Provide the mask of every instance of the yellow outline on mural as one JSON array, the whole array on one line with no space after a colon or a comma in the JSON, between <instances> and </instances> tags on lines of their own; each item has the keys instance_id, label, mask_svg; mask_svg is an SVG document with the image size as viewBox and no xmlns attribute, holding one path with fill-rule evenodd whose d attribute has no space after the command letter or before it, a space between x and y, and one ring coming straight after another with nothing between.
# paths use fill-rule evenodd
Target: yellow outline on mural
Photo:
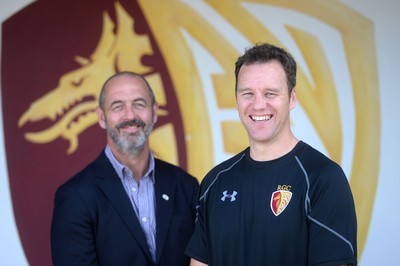
<instances>
[{"instance_id":1,"label":"yellow outline on mural","mask_svg":"<svg viewBox=\"0 0 400 266\"><path fill-rule=\"evenodd\" d=\"M138 0L167 66L177 97L182 116L187 150L187 170L198 177L202 177L214 164L211 126L221 126L224 137L224 146L227 153L235 153L247 146L247 137L239 122L226 121L218 125L210 125L204 89L189 46L181 32L186 31L203 46L218 63L223 70L223 74L213 75L212 80L219 109L235 109L233 65L239 53L231 42L225 39L211 24L182 1ZM353 90L356 121L354 154L350 182L355 200L359 224L359 256L362 252L366 241L375 197L378 177L380 152L380 113L376 53L372 22L337 1L301 1L279 0L249 1L245 3L266 4L303 13L319 20L340 32L344 46ZM34 122L47 117L53 120L62 115L61 119L50 129L34 133L26 133L26 140L36 143L48 143L58 137L64 138L70 142L69 155L78 148L78 135L97 121L93 113L103 78L114 74L114 69L103 67L113 65L108 61L120 58L121 69L128 70L132 67L136 72L145 73L149 72L140 62L140 56L153 53L147 36L138 36L132 30L134 21L117 2L116 6L118 29L115 37L113 31L115 26L106 12L103 16L103 32L97 48L89 59L76 57L82 68L65 74L60 80L60 86L33 103L21 117L18 124L21 128L26 122ZM309 81L303 69L298 68L298 83L297 94L300 102L327 151L330 157L338 163L342 163L343 142L342 137L342 123L339 116L339 101L327 60L318 38L299 28L286 26L288 31L301 52L309 68L314 82ZM209 0L205 2L252 43L267 41L283 47L281 41L243 7L241 1L231 0ZM175 139L166 145L159 145L160 141L166 138L171 139L175 135L170 124L155 131L152 141L160 156L176 164L178 162ZM81 95L70 94L62 88L65 81L69 84L81 84L83 76L88 78L92 75L94 82L87 87L96 91L81 91ZM156 92L156 97L165 104L164 90L159 76L148 76ZM79 106L74 111L64 115L64 111L77 101L88 96L94 97L94 101L88 104ZM115 53L135 55L137 60L124 61L125 56L119 57ZM113 44L117 45L111 54L100 54L105 48ZM71 121L77 124L70 126ZM65 102L59 103L62 98Z\"/></svg>"},{"instance_id":2,"label":"yellow outline on mural","mask_svg":"<svg viewBox=\"0 0 400 266\"><path fill-rule=\"evenodd\" d=\"M188 147L189 170L198 175L213 165L209 160L212 149L204 97L192 57L181 33L181 28L190 33L218 62L226 74L213 77L215 92L220 108L235 108L234 97L225 97L227 88L234 88L233 63L238 55L232 44L226 40L207 22L181 1L167 1L141 0L139 1L164 56L176 87L184 121ZM335 1L263 1L246 1L246 3L262 3L297 11L313 17L338 30L342 35L352 83L356 116L356 133L352 171L350 181L355 199L359 224L359 256L362 253L366 240L375 197L379 166L380 112L378 86L373 29L371 22L348 7ZM289 31L303 54L313 76L315 87L310 84L301 68L298 74L298 83L301 89L296 90L300 101L332 159L341 164L343 147L341 122L338 118L339 108L338 100L326 58L317 38L299 29L288 27ZM260 36L272 43L283 46L278 39L241 5L241 1L228 0L208 0L208 5L212 7L251 42L255 43L260 41ZM237 127L233 121L221 124L225 132L232 134ZM243 131L223 139L240 140L247 140ZM244 148L236 144L237 149ZM225 147L231 146L225 142Z\"/></svg>"}]
</instances>

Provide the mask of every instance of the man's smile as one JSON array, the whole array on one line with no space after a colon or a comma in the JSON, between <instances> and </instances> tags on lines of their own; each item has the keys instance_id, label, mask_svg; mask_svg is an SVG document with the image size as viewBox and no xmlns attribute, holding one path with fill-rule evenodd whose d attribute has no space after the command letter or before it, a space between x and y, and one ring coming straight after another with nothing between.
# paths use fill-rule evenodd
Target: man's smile
<instances>
[{"instance_id":1,"label":"man's smile","mask_svg":"<svg viewBox=\"0 0 400 266\"><path fill-rule=\"evenodd\" d=\"M253 121L258 122L264 122L269 121L272 117L272 115L268 115L260 116L251 115L250 117Z\"/></svg>"}]
</instances>

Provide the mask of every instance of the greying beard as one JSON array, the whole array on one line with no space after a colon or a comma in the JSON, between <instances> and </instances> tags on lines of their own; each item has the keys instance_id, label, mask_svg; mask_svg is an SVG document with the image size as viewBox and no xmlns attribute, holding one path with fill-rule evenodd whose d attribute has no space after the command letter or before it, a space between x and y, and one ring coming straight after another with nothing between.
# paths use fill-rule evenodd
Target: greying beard
<instances>
[{"instance_id":1,"label":"greying beard","mask_svg":"<svg viewBox=\"0 0 400 266\"><path fill-rule=\"evenodd\" d=\"M117 148L123 152L123 153L133 155L139 155L143 150L153 129L154 125L153 121L150 122L147 126L141 121L134 121L130 122L123 122L126 123L142 123L144 130L144 132L140 132L137 136L137 140L136 141L132 141L128 139L124 139L124 137L119 135L117 130L108 126L106 127L108 135L110 136ZM121 123L117 127L121 127Z\"/></svg>"}]
</instances>

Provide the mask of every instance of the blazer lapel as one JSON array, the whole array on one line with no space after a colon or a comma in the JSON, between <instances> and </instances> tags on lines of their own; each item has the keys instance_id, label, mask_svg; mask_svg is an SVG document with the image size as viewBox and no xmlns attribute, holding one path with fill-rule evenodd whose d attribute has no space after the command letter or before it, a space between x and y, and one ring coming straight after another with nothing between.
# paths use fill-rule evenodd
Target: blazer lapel
<instances>
[{"instance_id":1,"label":"blazer lapel","mask_svg":"<svg viewBox=\"0 0 400 266\"><path fill-rule=\"evenodd\" d=\"M157 162L156 160L155 173L155 182L156 208L156 225L157 229L156 236L156 259L158 263L165 244L170 222L172 216L175 197L175 192L176 182L174 178L171 178L169 173L164 171L157 166Z\"/></svg>"},{"instance_id":2,"label":"blazer lapel","mask_svg":"<svg viewBox=\"0 0 400 266\"><path fill-rule=\"evenodd\" d=\"M124 188L117 174L108 159L103 152L96 161L96 166L97 184L99 188L105 195L114 207L116 211L123 221L131 233L133 237L137 242L144 252L149 258L151 261L151 256L144 233L139 222Z\"/></svg>"}]
</instances>

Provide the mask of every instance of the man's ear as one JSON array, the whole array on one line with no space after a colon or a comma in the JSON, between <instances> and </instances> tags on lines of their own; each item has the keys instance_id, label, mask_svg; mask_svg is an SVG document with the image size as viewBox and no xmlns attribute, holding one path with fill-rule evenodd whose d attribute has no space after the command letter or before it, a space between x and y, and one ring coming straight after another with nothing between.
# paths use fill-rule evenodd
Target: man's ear
<instances>
[{"instance_id":1,"label":"man's ear","mask_svg":"<svg viewBox=\"0 0 400 266\"><path fill-rule=\"evenodd\" d=\"M96 109L96 111L98 118L98 124L99 124L101 128L105 129L106 127L105 115L103 110L98 106Z\"/></svg>"},{"instance_id":2,"label":"man's ear","mask_svg":"<svg viewBox=\"0 0 400 266\"><path fill-rule=\"evenodd\" d=\"M291 94L290 95L290 109L291 111L294 107L295 108L297 101L296 88L295 86L292 90Z\"/></svg>"},{"instance_id":3,"label":"man's ear","mask_svg":"<svg viewBox=\"0 0 400 266\"><path fill-rule=\"evenodd\" d=\"M158 112L159 106L157 102L155 102L153 106L153 123L155 124L157 122L158 116Z\"/></svg>"}]
</instances>

